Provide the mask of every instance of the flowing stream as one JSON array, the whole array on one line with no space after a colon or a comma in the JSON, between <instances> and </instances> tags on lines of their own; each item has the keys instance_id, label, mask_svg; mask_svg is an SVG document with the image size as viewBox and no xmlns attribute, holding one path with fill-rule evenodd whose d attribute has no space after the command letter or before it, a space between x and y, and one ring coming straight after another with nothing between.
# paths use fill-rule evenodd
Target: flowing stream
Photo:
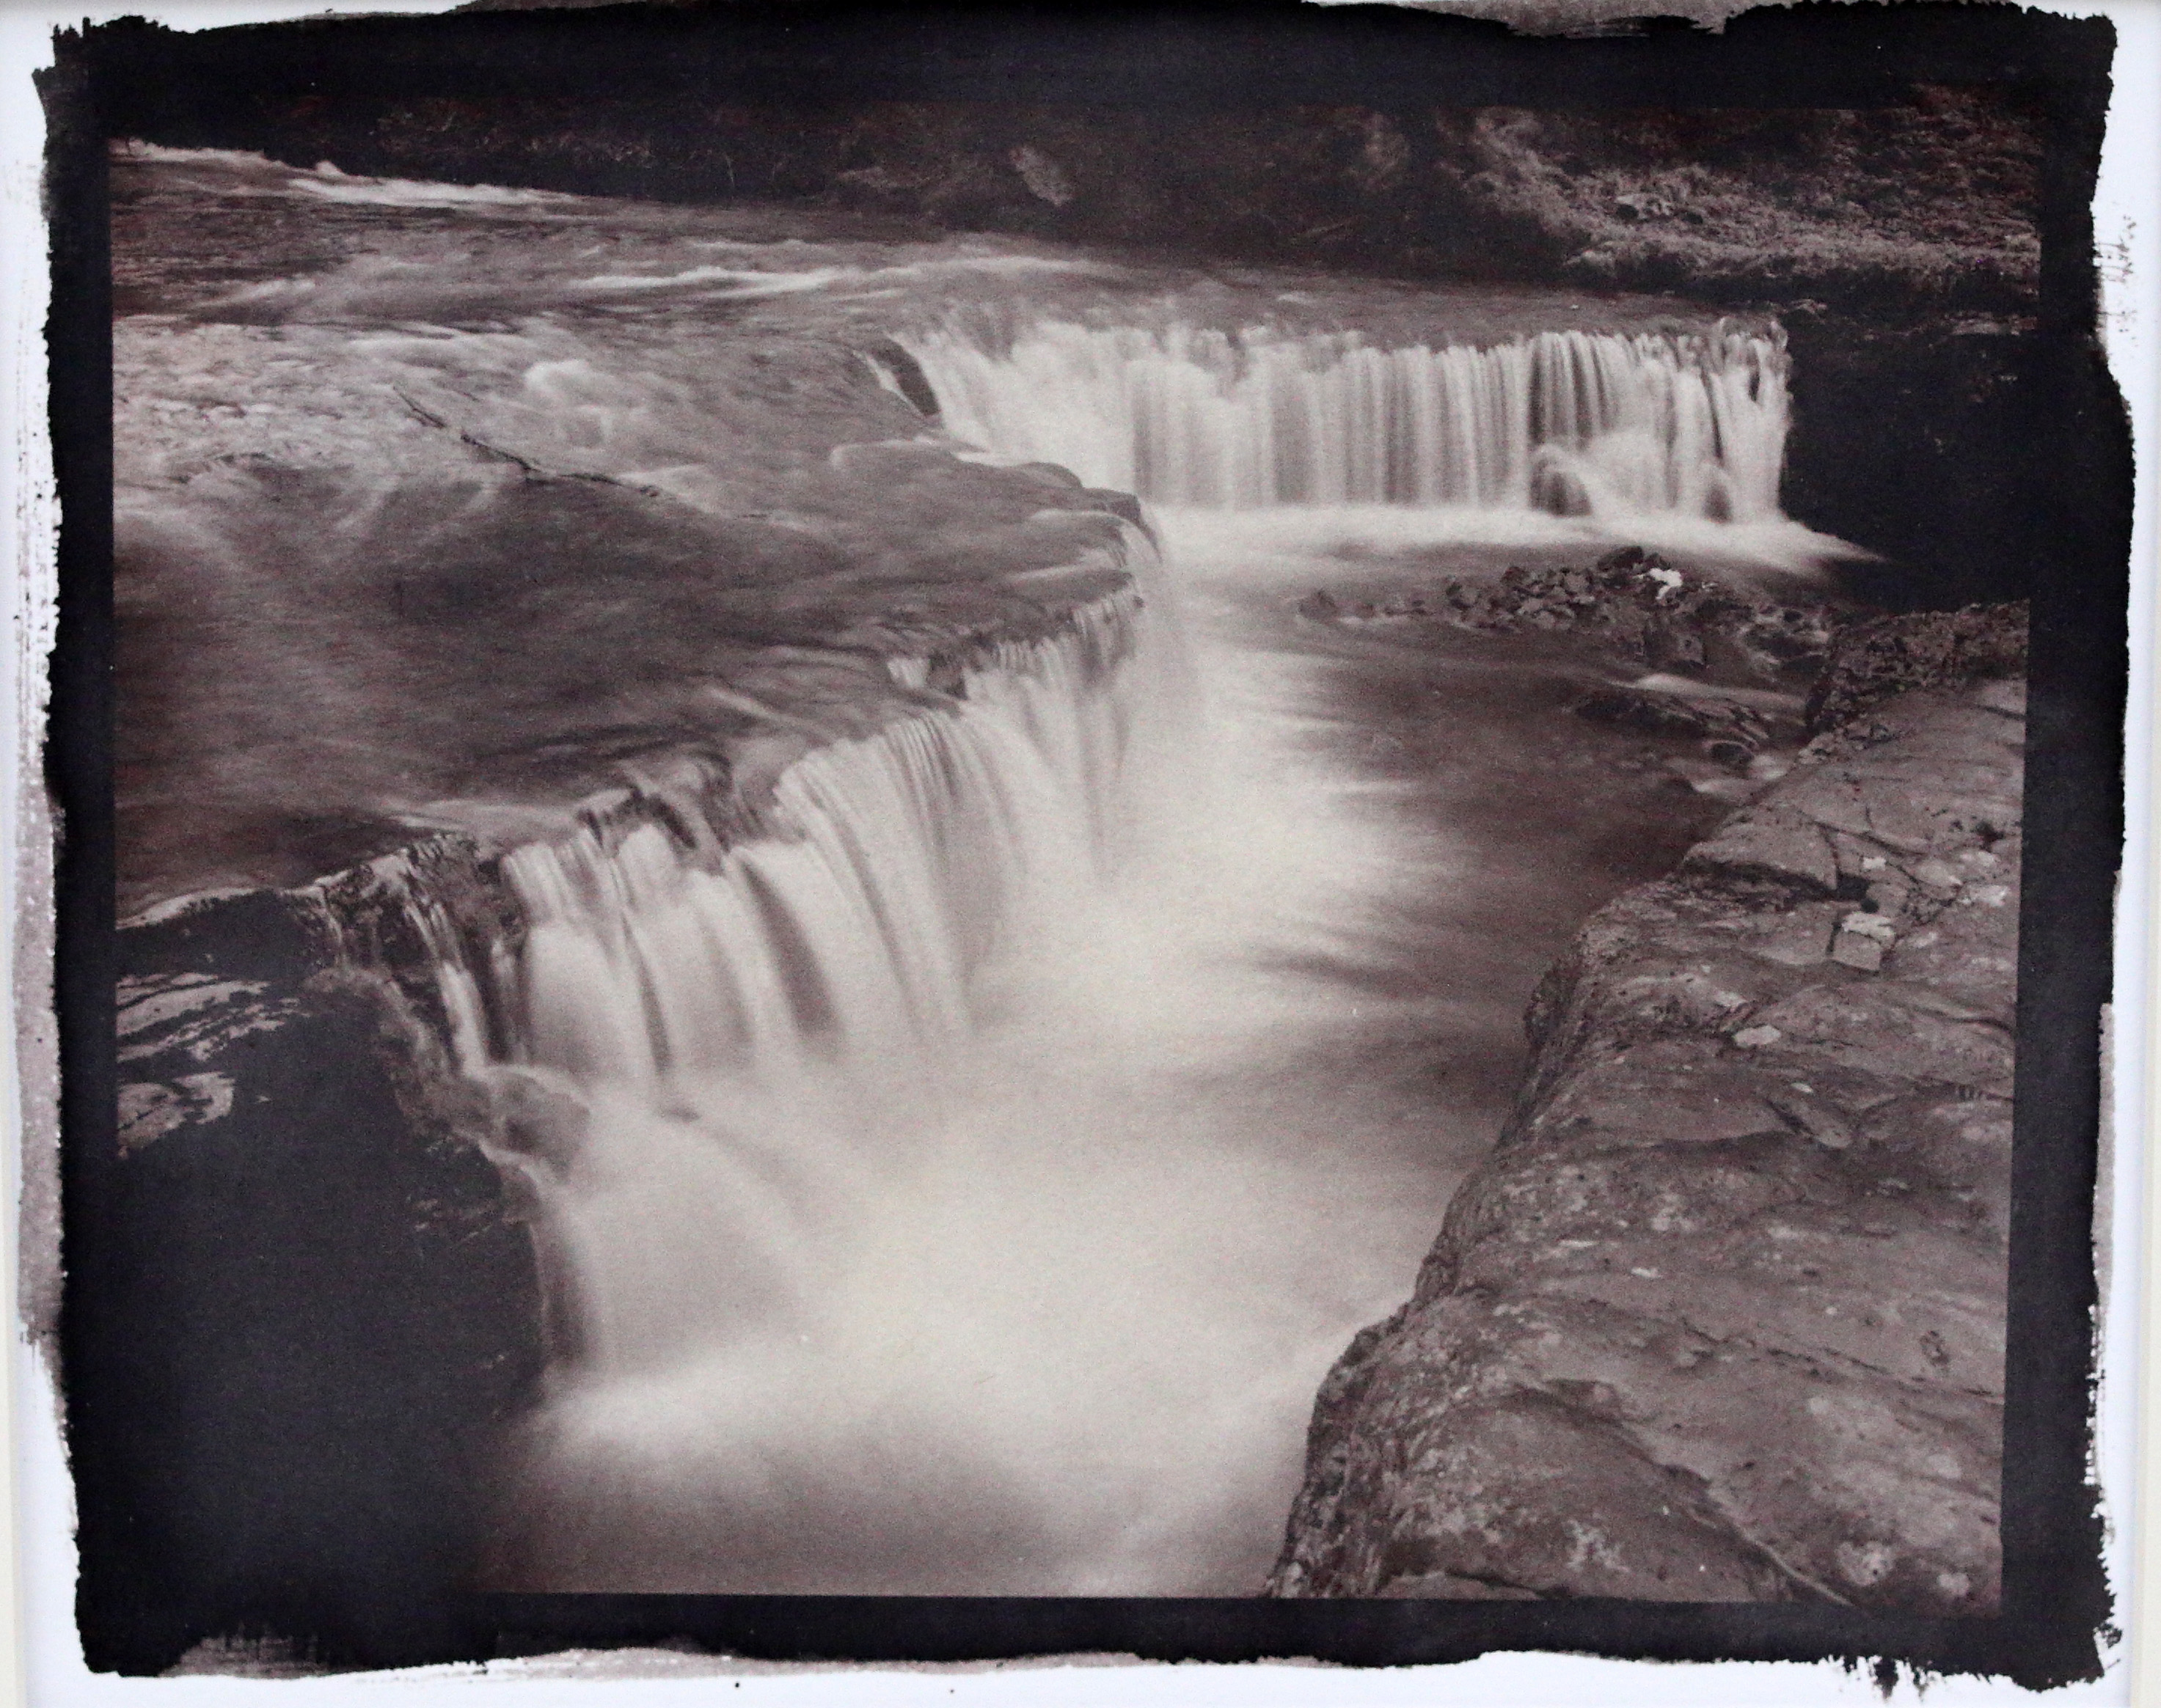
<instances>
[{"instance_id":1,"label":"flowing stream","mask_svg":"<svg viewBox=\"0 0 2161 1708\"><path fill-rule=\"evenodd\" d=\"M1177 324L1162 331L1045 321L991 351L956 331L937 331L914 343L955 433L1006 455L1063 464L1091 482L1168 504L1220 508L1385 503L1596 514L1672 513L1723 522L1774 519L1789 414L1783 351L1771 337L1731 331L1686 336L1545 332L1485 348L1419 344L1383 349L1346 332L1289 337L1260 327L1241 336Z\"/></svg>"},{"instance_id":2,"label":"flowing stream","mask_svg":"<svg viewBox=\"0 0 2161 1708\"><path fill-rule=\"evenodd\" d=\"M495 1580L544 1590L1139 1595L1253 1593L1280 1538L1313 1393L1351 1334L1400 1301L1455 1181L1491 1140L1522 1062L1518 1014L1538 971L1601 899L1666 865L1711 820L1707 805L1620 765L1628 743L1564 715L1583 666L1489 640L1354 635L1299 621L1289 607L1312 585L1352 586L1391 553L1491 570L1504 554L1590 554L1611 539L1674 536L1797 568L1810 540L1776 508L1785 411L1783 351L1766 336L1538 335L1482 350L1044 321L980 343L949 324L909 341L953 435L987 456L1050 461L1151 500L1163 554L1131 536L1137 592L1087 610L1066 633L981 658L945 706L810 754L782 776L763 832L722 850L668 824L530 846L508 864L531 933L489 972L515 1035L484 1070L523 1111L557 1307L557 1368L505 1487Z\"/></svg>"},{"instance_id":3,"label":"flowing stream","mask_svg":"<svg viewBox=\"0 0 2161 1708\"><path fill-rule=\"evenodd\" d=\"M1647 742L1569 715L1601 661L1554 638L1299 617L1316 587L1355 602L1637 543L1737 574L1802 570L1836 546L1779 513L1788 357L1774 327L1712 324L1683 304L1121 260L977 233L904 241L813 209L703 209L349 177L234 154L137 148L116 161L116 599L125 611L117 784L125 906L370 870L438 967L466 1110L533 1213L553 1355L540 1402L504 1444L487 1580L523 1591L1252 1595L1281 1539L1315 1388L1353 1332L1402 1301L1458 1180L1493 1140L1523 1065L1520 1014L1540 971L1601 901L1664 868L1724 810ZM497 851L519 926L403 852L430 830ZM1140 495L1145 526L1028 506L1070 478ZM370 960L373 915L325 907L349 956ZM989 477L946 455L1070 471Z\"/></svg>"}]
</instances>

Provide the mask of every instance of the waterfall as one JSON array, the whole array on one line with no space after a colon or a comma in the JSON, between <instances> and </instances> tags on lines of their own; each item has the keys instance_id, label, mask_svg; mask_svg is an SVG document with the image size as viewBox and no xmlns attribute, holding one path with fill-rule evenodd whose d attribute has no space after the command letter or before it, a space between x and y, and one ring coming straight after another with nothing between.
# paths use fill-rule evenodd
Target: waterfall
<instances>
[{"instance_id":1,"label":"waterfall","mask_svg":"<svg viewBox=\"0 0 2161 1708\"><path fill-rule=\"evenodd\" d=\"M888 674L920 704L870 734L816 747L784 769L743 826L724 836L707 800L639 798L633 810L591 815L572 836L515 848L502 861L502 882L524 924L515 943L495 945L484 972L416 900L464 1056L496 1111L491 1148L537 1199L560 1381L576 1385L657 1367L794 1327L841 1258L821 1247L820 1232L860 1212L864 1181L897 1159L877 1153L881 1104L914 1108L940 1095L940 1080L973 1024L976 974L1036 912L1091 887L1115 858L1143 601L1131 590L1077 610L1049 638L981 646L950 695L932 692L928 660L894 659ZM473 988L487 983L493 1056L472 1065Z\"/></svg>"},{"instance_id":2,"label":"waterfall","mask_svg":"<svg viewBox=\"0 0 2161 1708\"><path fill-rule=\"evenodd\" d=\"M516 929L487 945L423 919L418 936L443 947L445 998L486 1109L490 1152L532 1202L555 1356L546 1400L520 1431L491 1581L501 1588L841 1593L1181 1593L1242 1580L1243 1552L1273 1528L1300 1410L1367 1285L1320 1230L1376 1210L1367 1179L1339 1182L1324 1138L1344 1108L1383 1095L1359 1083L1307 1082L1286 1065L1315 1032L1398 1024L1383 943L1407 861L1424 858L1297 783L1294 744L1230 768L1205 723L1181 721L1191 694L1164 591L1150 585L1075 611L1041 638L888 663L897 713L877 728L810 747L748 801L715 780L641 787L499 862ZM1355 339L1096 331L1047 324L996 353L949 332L914 346L950 430L1003 455L1058 460L1086 479L1192 505L1381 503L1563 509L1639 504L1706 517L1775 513L1783 355L1763 339L1531 337L1491 350L1373 350ZM1126 566L1145 576L1151 549L1134 529Z\"/></svg>"},{"instance_id":3,"label":"waterfall","mask_svg":"<svg viewBox=\"0 0 2161 1708\"><path fill-rule=\"evenodd\" d=\"M724 846L691 812L659 814L620 831L591 826L570 840L522 847L507 858L504 872L529 923L523 954L506 972L514 1060L652 1091L683 1075L738 1071L768 1081L788 1078L811 1059L877 1060L960 1034L967 1025L969 976L1028 898L1088 880L1107 858L1123 722L1117 671L1135 646L1140 601L1130 593L1076 612L1068 631L1041 642L998 643L967 671L956 703L812 751L781 773L756 834ZM891 674L904 685L920 685L929 673L919 660L895 660Z\"/></svg>"},{"instance_id":4,"label":"waterfall","mask_svg":"<svg viewBox=\"0 0 2161 1708\"><path fill-rule=\"evenodd\" d=\"M907 341L955 435L1005 456L1062 464L1092 484L1127 490L1159 503L1221 508L1379 503L1523 509L1603 516L1661 512L1724 522L1775 519L1789 409L1783 339L1723 327L1705 334L1538 333L1488 347L1377 346L1356 332L1288 335L1259 326L1233 333L1177 325L1157 330L1046 321L992 343L952 323Z\"/></svg>"}]
</instances>

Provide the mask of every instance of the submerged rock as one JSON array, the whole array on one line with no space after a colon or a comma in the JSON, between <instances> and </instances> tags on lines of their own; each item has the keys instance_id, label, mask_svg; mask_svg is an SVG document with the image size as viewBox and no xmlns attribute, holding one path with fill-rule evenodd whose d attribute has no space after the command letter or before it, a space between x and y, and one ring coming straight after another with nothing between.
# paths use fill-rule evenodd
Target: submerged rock
<instances>
[{"instance_id":1,"label":"submerged rock","mask_svg":"<svg viewBox=\"0 0 2161 1708\"><path fill-rule=\"evenodd\" d=\"M1805 1600L1937 1614L1987 1614L1997 1606L2022 730L2002 682L1884 699L1689 857L1675 876L1627 894L1596 915L1542 985L1528 1020L1536 1054L1514 1117L1455 1197L1409 1303L1355 1340L1320 1393L1304 1476L1270 1591L1284 1596L1608 1597L1686 1601Z\"/></svg>"},{"instance_id":2,"label":"submerged rock","mask_svg":"<svg viewBox=\"0 0 2161 1708\"><path fill-rule=\"evenodd\" d=\"M1738 748L1742 764L1771 735L1765 720L1750 708L1733 701L1679 695L1628 686L1610 686L1596 690L1575 701L1570 710L1587 721L1654 734L1701 737L1721 748Z\"/></svg>"}]
</instances>

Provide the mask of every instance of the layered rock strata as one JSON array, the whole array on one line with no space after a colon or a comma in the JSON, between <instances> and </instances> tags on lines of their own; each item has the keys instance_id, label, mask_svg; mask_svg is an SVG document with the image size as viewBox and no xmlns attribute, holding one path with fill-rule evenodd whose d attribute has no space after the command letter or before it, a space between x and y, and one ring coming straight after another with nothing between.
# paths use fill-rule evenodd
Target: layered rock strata
<instances>
[{"instance_id":1,"label":"layered rock strata","mask_svg":"<svg viewBox=\"0 0 2161 1708\"><path fill-rule=\"evenodd\" d=\"M2013 669L2023 613L1893 618L1842 638L1819 699L1846 717L1664 880L1627 893L1597 914L1541 985L1527 1019L1535 1054L1518 1105L1493 1153L1460 1190L1408 1304L1356 1338L1324 1384L1273 1593L1294 1596L1820 1601L1937 1613L1986 1613L1997 1605L2024 695Z\"/></svg>"}]
</instances>

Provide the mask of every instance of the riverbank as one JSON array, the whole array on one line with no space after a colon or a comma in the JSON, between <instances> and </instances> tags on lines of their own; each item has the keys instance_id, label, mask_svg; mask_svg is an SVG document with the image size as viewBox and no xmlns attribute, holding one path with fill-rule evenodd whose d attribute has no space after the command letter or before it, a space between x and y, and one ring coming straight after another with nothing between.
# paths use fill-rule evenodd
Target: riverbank
<instances>
[{"instance_id":1,"label":"riverbank","mask_svg":"<svg viewBox=\"0 0 2161 1708\"><path fill-rule=\"evenodd\" d=\"M1660 879L1603 909L1544 981L1526 1020L1537 1054L1500 1143L1457 1193L1410 1303L1356 1339L1321 1390L1300 1494L1271 1586L1278 1595L1743 1601L1794 1599L1976 1614L1997 1606L2023 712L2022 616L2016 622L1914 617L1849 634L1815 699L1829 721L1794 768Z\"/></svg>"}]
</instances>

